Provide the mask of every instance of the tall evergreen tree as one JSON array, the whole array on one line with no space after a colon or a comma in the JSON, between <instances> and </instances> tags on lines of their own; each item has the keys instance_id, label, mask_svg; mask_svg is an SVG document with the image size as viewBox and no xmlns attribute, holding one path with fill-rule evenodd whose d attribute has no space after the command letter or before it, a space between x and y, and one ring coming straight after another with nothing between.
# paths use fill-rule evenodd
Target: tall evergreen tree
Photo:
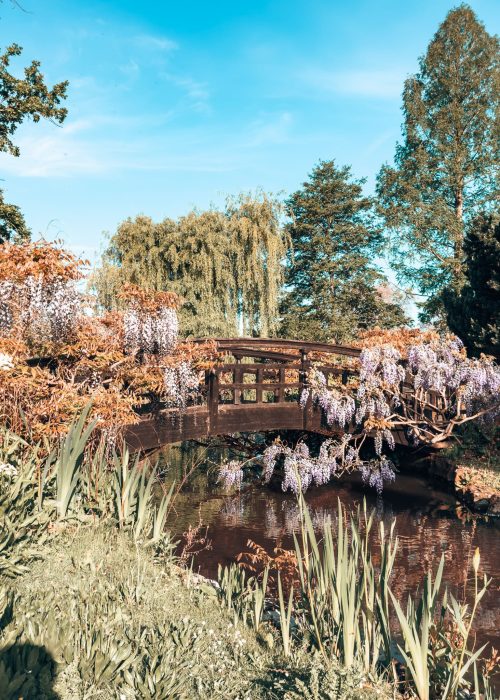
<instances>
[{"instance_id":1,"label":"tall evergreen tree","mask_svg":"<svg viewBox=\"0 0 500 700\"><path fill-rule=\"evenodd\" d=\"M449 328L460 337L471 351L476 354L483 353L500 356L500 215L480 215L469 228L464 243L466 283L458 296L449 290L445 290L444 301Z\"/></svg>"},{"instance_id":2,"label":"tall evergreen tree","mask_svg":"<svg viewBox=\"0 0 500 700\"><path fill-rule=\"evenodd\" d=\"M371 200L362 194L363 180L352 179L349 166L337 167L334 161L321 161L313 170L307 182L288 199L286 207L291 222L287 225L292 244L287 276L288 293L283 302L282 335L313 340L347 340L354 337L357 329L379 324L385 327L402 324L407 320L398 304L386 304L376 289L387 280L371 265L380 248L382 241L380 230L374 225Z\"/></svg>"},{"instance_id":3,"label":"tall evergreen tree","mask_svg":"<svg viewBox=\"0 0 500 700\"><path fill-rule=\"evenodd\" d=\"M403 93L403 140L396 148L394 168L385 164L378 175L377 189L381 213L392 236L394 261L400 280L415 285L428 300L424 308L423 318L432 318L441 308L441 290L447 286L458 292L464 280L463 247L465 225L481 211L487 211L498 202L498 166L500 127L500 101L499 43L497 37L489 35L470 7L462 5L450 11L433 38L425 55L419 61L420 72L406 80Z\"/></svg>"}]
</instances>

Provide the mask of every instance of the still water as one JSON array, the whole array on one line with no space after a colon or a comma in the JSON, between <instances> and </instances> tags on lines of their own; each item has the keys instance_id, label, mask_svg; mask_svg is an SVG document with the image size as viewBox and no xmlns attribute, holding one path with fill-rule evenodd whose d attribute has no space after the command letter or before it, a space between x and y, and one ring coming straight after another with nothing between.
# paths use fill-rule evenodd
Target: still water
<instances>
[{"instance_id":1,"label":"still water","mask_svg":"<svg viewBox=\"0 0 500 700\"><path fill-rule=\"evenodd\" d=\"M394 518L399 544L391 586L398 598L404 601L408 592L416 593L427 571L436 568L443 553L445 558L445 580L451 592L461 601L471 592L471 562L475 548L479 547L481 554L480 572L493 578L488 591L481 604L475 627L480 643L491 642L498 649L500 642L500 522L471 519L452 494L443 487L422 477L400 473L393 484L387 485L381 498L354 477L317 488L311 488L306 498L314 523L320 528L326 516L336 519L337 499L349 510L353 510L366 499L369 508L374 509L376 521L384 521L387 530ZM210 578L216 578L219 563L225 565L233 562L239 553L248 550L247 542L250 538L271 552L277 546L293 549L292 533L298 529L298 511L294 496L265 486L258 482L244 484L241 493L228 493L216 483L212 464L221 460L221 451L209 451L184 445L165 448L161 455L161 463L168 467L166 479L179 483L183 473L195 462L199 465L185 482L176 500L168 525L181 540L189 525L204 524L211 547L200 552L194 558L193 569Z\"/></svg>"}]
</instances>

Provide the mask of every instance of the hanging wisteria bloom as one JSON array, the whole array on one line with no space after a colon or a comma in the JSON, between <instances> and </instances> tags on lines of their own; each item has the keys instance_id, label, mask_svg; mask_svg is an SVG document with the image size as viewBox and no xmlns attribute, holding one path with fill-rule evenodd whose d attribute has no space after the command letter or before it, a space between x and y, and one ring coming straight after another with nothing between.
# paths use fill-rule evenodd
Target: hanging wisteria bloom
<instances>
[{"instance_id":1,"label":"hanging wisteria bloom","mask_svg":"<svg viewBox=\"0 0 500 700\"><path fill-rule=\"evenodd\" d=\"M355 414L356 407L354 398L349 394L341 391L337 389L328 387L325 375L317 369L312 369L308 376L308 386L301 392L300 403L301 407L305 408L307 401L311 395L313 404L319 406L322 410L329 426L337 425L342 428L346 427L352 421Z\"/></svg>"},{"instance_id":2,"label":"hanging wisteria bloom","mask_svg":"<svg viewBox=\"0 0 500 700\"><path fill-rule=\"evenodd\" d=\"M283 491L290 490L295 493L304 492L313 484L319 486L328 483L337 471L340 465L344 465L348 443L350 436L344 437L338 442L331 439L323 441L317 458L311 455L308 446L303 442L299 442L293 449L279 441L266 448L263 454L263 477L266 482L270 481L276 469L278 462L282 463L283 475L281 486ZM353 456L358 454L353 450L348 457L349 466L353 468L356 463Z\"/></svg>"},{"instance_id":3,"label":"hanging wisteria bloom","mask_svg":"<svg viewBox=\"0 0 500 700\"><path fill-rule=\"evenodd\" d=\"M378 347L364 349L361 353L360 358L360 383L366 387L380 387L382 383L391 388L397 387L405 378L405 371L401 364L401 355L398 350L389 345L376 346Z\"/></svg>"},{"instance_id":4,"label":"hanging wisteria bloom","mask_svg":"<svg viewBox=\"0 0 500 700\"><path fill-rule=\"evenodd\" d=\"M218 482L222 482L227 489L235 487L240 491L244 476L241 462L237 460L231 460L233 461L225 462L219 466Z\"/></svg>"},{"instance_id":5,"label":"hanging wisteria bloom","mask_svg":"<svg viewBox=\"0 0 500 700\"><path fill-rule=\"evenodd\" d=\"M492 419L499 415L500 407L500 368L488 358L467 358L461 342L458 338L448 338L444 342L411 346L409 351L408 362L413 374L414 390L432 391L437 392L447 399L451 410L459 417L464 414L470 416L480 413Z\"/></svg>"},{"instance_id":6,"label":"hanging wisteria bloom","mask_svg":"<svg viewBox=\"0 0 500 700\"><path fill-rule=\"evenodd\" d=\"M374 348L364 349L360 356L360 364L359 385L356 396L358 403L356 414L356 421L359 425L364 419L369 418L379 420L388 418L393 412L393 407L397 407L399 403L398 397L400 384L405 380L405 371L401 363L401 354L391 346L379 346Z\"/></svg>"},{"instance_id":7,"label":"hanging wisteria bloom","mask_svg":"<svg viewBox=\"0 0 500 700\"><path fill-rule=\"evenodd\" d=\"M200 381L199 374L191 367L190 363L183 361L178 366L164 368L164 386L166 394L166 401L167 407L177 409L181 412L185 411L190 401L195 400L199 394L200 386Z\"/></svg>"},{"instance_id":8,"label":"hanging wisteria bloom","mask_svg":"<svg viewBox=\"0 0 500 700\"><path fill-rule=\"evenodd\" d=\"M123 317L124 339L124 350L130 354L138 352L149 354L166 355L170 353L175 349L178 339L179 328L177 310L181 300L174 293L168 292L152 292L131 284L126 284L119 296L129 305Z\"/></svg>"},{"instance_id":9,"label":"hanging wisteria bloom","mask_svg":"<svg viewBox=\"0 0 500 700\"><path fill-rule=\"evenodd\" d=\"M395 441L394 436L392 432L389 428L383 428L375 431L374 442L375 451L378 456L382 456L383 443L385 442L391 450L395 450Z\"/></svg>"},{"instance_id":10,"label":"hanging wisteria bloom","mask_svg":"<svg viewBox=\"0 0 500 700\"><path fill-rule=\"evenodd\" d=\"M395 479L395 471L393 463L385 457L383 457L378 460L371 460L363 464L360 469L363 481L370 486L376 489L377 493L380 495L383 490L385 482L393 482Z\"/></svg>"},{"instance_id":11,"label":"hanging wisteria bloom","mask_svg":"<svg viewBox=\"0 0 500 700\"><path fill-rule=\"evenodd\" d=\"M129 353L140 351L150 354L165 355L171 353L177 343L179 327L177 313L174 308L163 308L156 311L150 312L136 308L131 308L124 315L124 335L125 351Z\"/></svg>"},{"instance_id":12,"label":"hanging wisteria bloom","mask_svg":"<svg viewBox=\"0 0 500 700\"><path fill-rule=\"evenodd\" d=\"M5 336L9 334L13 326L13 313L11 307L12 294L14 286L12 282L8 281L2 281L0 284L0 334Z\"/></svg>"},{"instance_id":13,"label":"hanging wisteria bloom","mask_svg":"<svg viewBox=\"0 0 500 700\"><path fill-rule=\"evenodd\" d=\"M36 277L29 276L21 282L1 282L0 287L0 332L5 335L12 330L14 319L14 312L17 311L18 322L25 338L30 342L42 342L63 343L70 340L81 317L81 296L77 290L74 281L55 278L48 281L41 275Z\"/></svg>"},{"instance_id":14,"label":"hanging wisteria bloom","mask_svg":"<svg viewBox=\"0 0 500 700\"><path fill-rule=\"evenodd\" d=\"M414 388L444 392L448 389L456 389L462 380L461 373L464 363L469 363L463 351L463 345L456 337L445 342L422 344L410 347L408 354L408 364L414 375Z\"/></svg>"}]
</instances>

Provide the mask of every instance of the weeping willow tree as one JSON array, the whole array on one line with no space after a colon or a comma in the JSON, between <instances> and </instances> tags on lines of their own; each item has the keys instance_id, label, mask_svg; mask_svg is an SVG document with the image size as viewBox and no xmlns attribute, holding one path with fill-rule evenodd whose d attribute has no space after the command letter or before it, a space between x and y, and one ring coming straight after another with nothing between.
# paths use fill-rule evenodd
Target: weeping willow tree
<instances>
[{"instance_id":1,"label":"weeping willow tree","mask_svg":"<svg viewBox=\"0 0 500 700\"><path fill-rule=\"evenodd\" d=\"M233 278L234 276L238 315L242 322L243 333L247 335L258 334L264 336L274 335L278 326L278 310L284 277L283 261L288 248L289 238L280 224L281 207L275 199L262 194L258 197L244 194L227 200L225 216L228 222L230 241Z\"/></svg>"},{"instance_id":2,"label":"weeping willow tree","mask_svg":"<svg viewBox=\"0 0 500 700\"><path fill-rule=\"evenodd\" d=\"M124 221L110 240L100 267L93 275L91 284L102 307L110 310L120 307L119 291L124 283L133 283L153 291L174 291L185 301L180 315L182 327L186 334L200 336L248 334L265 336L274 334L277 328L280 293L284 280L283 263L288 244L287 236L280 224L281 206L275 198L263 193L245 194L227 199L225 211L192 212L176 221L168 219L156 224L150 217L141 216Z\"/></svg>"}]
</instances>

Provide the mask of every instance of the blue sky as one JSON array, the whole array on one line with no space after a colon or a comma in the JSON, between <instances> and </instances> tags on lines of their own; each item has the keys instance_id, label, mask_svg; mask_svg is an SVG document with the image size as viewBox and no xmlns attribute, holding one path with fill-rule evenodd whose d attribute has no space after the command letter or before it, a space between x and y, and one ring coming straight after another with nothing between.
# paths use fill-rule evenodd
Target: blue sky
<instances>
[{"instance_id":1,"label":"blue sky","mask_svg":"<svg viewBox=\"0 0 500 700\"><path fill-rule=\"evenodd\" d=\"M404 77L417 70L417 61L446 13L455 3L439 0L272 1L165 2L53 0L21 0L22 11L5 0L0 7L1 46L16 42L25 48L18 67L38 58L48 83L69 79L68 117L64 126L23 124L17 135L21 158L0 154L0 169L7 200L20 205L35 236L60 237L76 251L94 259L103 245L103 231L113 232L120 220L142 212L158 219L221 203L225 194L261 187L271 192L294 192L320 157L352 165L355 177L368 177L367 191L372 191L376 174L382 162L391 160L401 127L400 96ZM496 0L478 0L470 3L491 34L499 31L500 5Z\"/></svg>"}]
</instances>

